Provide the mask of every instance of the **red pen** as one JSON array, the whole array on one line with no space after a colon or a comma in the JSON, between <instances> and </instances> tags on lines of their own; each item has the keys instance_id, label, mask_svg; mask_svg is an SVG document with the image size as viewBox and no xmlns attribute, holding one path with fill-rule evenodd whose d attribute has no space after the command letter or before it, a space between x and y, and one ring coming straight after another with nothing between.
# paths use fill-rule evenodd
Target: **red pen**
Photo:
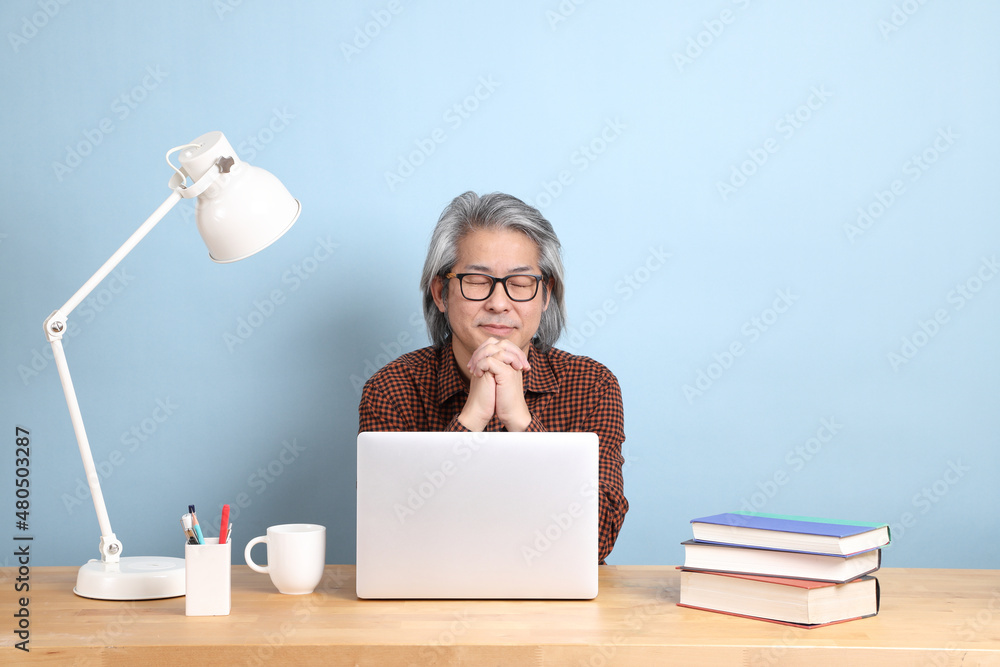
<instances>
[{"instance_id":1,"label":"red pen","mask_svg":"<svg viewBox=\"0 0 1000 667\"><path fill-rule=\"evenodd\" d=\"M230 504L224 504L222 511L220 532L219 533L219 544L225 544L227 539L227 532L230 510Z\"/></svg>"}]
</instances>

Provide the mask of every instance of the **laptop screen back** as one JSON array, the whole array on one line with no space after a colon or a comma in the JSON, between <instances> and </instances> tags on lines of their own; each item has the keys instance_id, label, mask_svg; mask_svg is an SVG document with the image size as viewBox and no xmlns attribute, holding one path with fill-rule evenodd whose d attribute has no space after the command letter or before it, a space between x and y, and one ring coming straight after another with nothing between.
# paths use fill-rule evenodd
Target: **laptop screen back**
<instances>
[{"instance_id":1,"label":"laptop screen back","mask_svg":"<svg viewBox=\"0 0 1000 667\"><path fill-rule=\"evenodd\" d=\"M598 489L598 439L594 433L501 433L390 432L358 435L357 538L357 593L360 598L482 598L590 599L597 595Z\"/></svg>"}]
</instances>

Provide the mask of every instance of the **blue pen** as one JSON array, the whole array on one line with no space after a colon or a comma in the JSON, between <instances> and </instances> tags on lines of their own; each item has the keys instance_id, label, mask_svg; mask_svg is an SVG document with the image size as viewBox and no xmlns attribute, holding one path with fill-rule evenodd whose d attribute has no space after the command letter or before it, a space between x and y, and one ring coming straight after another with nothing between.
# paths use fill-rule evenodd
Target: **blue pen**
<instances>
[{"instance_id":1,"label":"blue pen","mask_svg":"<svg viewBox=\"0 0 1000 667\"><path fill-rule=\"evenodd\" d=\"M189 535L189 544L201 544L195 529L191 513L187 513L182 516L181 522L185 529L185 533Z\"/></svg>"},{"instance_id":2,"label":"blue pen","mask_svg":"<svg viewBox=\"0 0 1000 667\"><path fill-rule=\"evenodd\" d=\"M198 540L198 544L205 544L204 538L196 516L192 511L191 515L192 523L192 527Z\"/></svg>"}]
</instances>

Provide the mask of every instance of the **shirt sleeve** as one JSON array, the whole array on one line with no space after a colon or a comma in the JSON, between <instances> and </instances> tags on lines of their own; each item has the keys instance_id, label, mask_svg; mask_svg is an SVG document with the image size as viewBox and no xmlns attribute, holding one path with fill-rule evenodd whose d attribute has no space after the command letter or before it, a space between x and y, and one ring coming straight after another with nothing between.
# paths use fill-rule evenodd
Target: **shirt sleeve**
<instances>
[{"instance_id":1,"label":"shirt sleeve","mask_svg":"<svg viewBox=\"0 0 1000 667\"><path fill-rule=\"evenodd\" d=\"M374 431L411 431L432 430L427 422L429 417L418 403L414 404L416 394L405 377L399 376L388 376L376 375L364 385L358 410L359 416L359 432ZM465 432L469 431L459 422L457 414L442 430L448 432Z\"/></svg>"},{"instance_id":2,"label":"shirt sleeve","mask_svg":"<svg viewBox=\"0 0 1000 667\"><path fill-rule=\"evenodd\" d=\"M409 431L413 429L406 411L394 401L388 388L374 378L364 385L359 406L359 432L384 431Z\"/></svg>"},{"instance_id":3,"label":"shirt sleeve","mask_svg":"<svg viewBox=\"0 0 1000 667\"><path fill-rule=\"evenodd\" d=\"M531 419L528 425L525 429L525 432L546 432L545 428L534 414L532 414Z\"/></svg>"},{"instance_id":4,"label":"shirt sleeve","mask_svg":"<svg viewBox=\"0 0 1000 667\"><path fill-rule=\"evenodd\" d=\"M621 448L625 439L623 406L620 387L616 378L609 371L606 379L596 388L597 402L587 418L583 430L596 433L599 438L599 562L603 563L612 550L622 526L629 506L624 494L622 467L624 463Z\"/></svg>"},{"instance_id":5,"label":"shirt sleeve","mask_svg":"<svg viewBox=\"0 0 1000 667\"><path fill-rule=\"evenodd\" d=\"M459 415L456 415L451 421L444 429L445 432L470 432L459 420Z\"/></svg>"}]
</instances>

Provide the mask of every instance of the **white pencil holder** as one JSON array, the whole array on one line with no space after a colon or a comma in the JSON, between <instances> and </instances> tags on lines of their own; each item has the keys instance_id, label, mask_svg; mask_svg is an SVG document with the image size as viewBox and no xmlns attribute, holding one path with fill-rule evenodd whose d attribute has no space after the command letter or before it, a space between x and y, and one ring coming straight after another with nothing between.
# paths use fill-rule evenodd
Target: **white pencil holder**
<instances>
[{"instance_id":1,"label":"white pencil holder","mask_svg":"<svg viewBox=\"0 0 1000 667\"><path fill-rule=\"evenodd\" d=\"M205 538L206 543L198 545L185 544L186 589L185 612L187 616L209 616L230 614L231 606L231 539L222 545L218 545L218 538Z\"/></svg>"}]
</instances>

